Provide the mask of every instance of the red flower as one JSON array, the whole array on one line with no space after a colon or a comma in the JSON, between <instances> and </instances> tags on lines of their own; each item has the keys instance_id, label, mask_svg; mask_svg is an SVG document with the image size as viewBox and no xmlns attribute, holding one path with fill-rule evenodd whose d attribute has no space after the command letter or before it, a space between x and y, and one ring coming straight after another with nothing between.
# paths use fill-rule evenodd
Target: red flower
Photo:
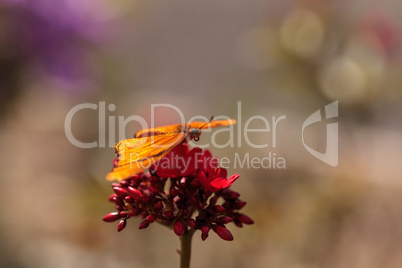
<instances>
[{"instance_id":1,"label":"red flower","mask_svg":"<svg viewBox=\"0 0 402 268\"><path fill-rule=\"evenodd\" d=\"M172 227L176 235L180 236L191 230L201 230L202 241L206 239L211 228L220 238L229 241L233 240L233 236L225 225L233 222L236 226L241 227L245 224L253 224L252 218L238 212L247 203L239 199L240 194L228 188L240 176L236 174L227 178L227 170L219 167L219 160L213 157L209 151L203 151L197 147L190 150L186 143L178 146L152 166L147 173L140 173L118 183L113 183L112 188L114 192L108 199L116 205L117 212L111 212L102 219L107 222L119 221L117 228L119 232L124 229L129 218L138 216L143 219L139 225L138 229L145 229L155 222Z\"/></svg>"},{"instance_id":2,"label":"red flower","mask_svg":"<svg viewBox=\"0 0 402 268\"><path fill-rule=\"evenodd\" d=\"M219 167L219 162L218 158L213 157L209 150L205 150L202 155L199 161L198 162L199 166L199 170L205 173L209 172L211 169L215 169Z\"/></svg>"},{"instance_id":3,"label":"red flower","mask_svg":"<svg viewBox=\"0 0 402 268\"><path fill-rule=\"evenodd\" d=\"M162 178L176 177L183 176L188 176L196 172L198 168L197 165L197 159L202 155L202 151L200 148L196 147L189 151L189 147L187 144L183 144L176 147L164 157L158 161L158 162L151 166L150 170L155 170L157 175Z\"/></svg>"},{"instance_id":4,"label":"red flower","mask_svg":"<svg viewBox=\"0 0 402 268\"><path fill-rule=\"evenodd\" d=\"M211 193L214 192L224 189L228 187L232 184L239 178L238 174L233 175L226 179L227 173L226 169L222 168L216 168L214 169L210 169L208 173L207 171L207 175L203 172L198 172L197 177L200 182L205 189L207 191Z\"/></svg>"},{"instance_id":5,"label":"red flower","mask_svg":"<svg viewBox=\"0 0 402 268\"><path fill-rule=\"evenodd\" d=\"M210 151L206 150L203 152L198 146L190 150L188 144L181 144L176 147L164 157L158 161L158 162L151 166L150 170L155 170L156 174L162 178L176 177L183 176L188 176L193 174L199 171L206 173L212 169L215 169L219 167L219 161L217 158L213 157Z\"/></svg>"}]
</instances>

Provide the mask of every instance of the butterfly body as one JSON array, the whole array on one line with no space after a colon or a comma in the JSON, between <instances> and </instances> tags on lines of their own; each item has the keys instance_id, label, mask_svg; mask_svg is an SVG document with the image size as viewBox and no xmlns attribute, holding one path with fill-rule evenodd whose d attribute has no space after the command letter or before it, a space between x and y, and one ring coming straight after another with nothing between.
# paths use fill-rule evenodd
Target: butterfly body
<instances>
[{"instance_id":1,"label":"butterfly body","mask_svg":"<svg viewBox=\"0 0 402 268\"><path fill-rule=\"evenodd\" d=\"M193 122L185 124L179 124L154 128L141 130L134 134L135 138L123 140L117 143L114 148L117 155L117 162L112 171L107 176L107 180L122 180L141 172L159 160L179 144L193 140L198 141L201 134L202 129L231 125L236 123L236 121L232 119L220 120L207 122Z\"/></svg>"},{"instance_id":2,"label":"butterfly body","mask_svg":"<svg viewBox=\"0 0 402 268\"><path fill-rule=\"evenodd\" d=\"M135 138L139 138L152 136L168 134L173 133L187 133L190 140L200 136L201 132L201 128L194 127L193 128L191 123L187 123L189 124L181 124L169 126L160 127L151 129L147 129L139 131L134 135ZM204 123L205 125L209 123ZM196 122L194 123L198 123L200 122Z\"/></svg>"}]
</instances>

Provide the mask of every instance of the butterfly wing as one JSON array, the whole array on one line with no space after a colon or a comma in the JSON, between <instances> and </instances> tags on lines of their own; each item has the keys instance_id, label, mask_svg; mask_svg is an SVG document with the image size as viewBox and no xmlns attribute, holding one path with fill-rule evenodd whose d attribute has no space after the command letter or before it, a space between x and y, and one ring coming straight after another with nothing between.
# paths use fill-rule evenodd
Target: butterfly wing
<instances>
[{"instance_id":1,"label":"butterfly wing","mask_svg":"<svg viewBox=\"0 0 402 268\"><path fill-rule=\"evenodd\" d=\"M173 124L175 125L163 126L160 127L141 130L135 133L134 137L137 138L153 136L159 135L163 135L173 133L177 133L182 132L185 126L185 124Z\"/></svg>"},{"instance_id":2,"label":"butterfly wing","mask_svg":"<svg viewBox=\"0 0 402 268\"><path fill-rule=\"evenodd\" d=\"M163 157L175 147L181 143L182 143L186 135L185 133L181 132L179 133L175 133L139 138L122 140L115 145L115 151L118 156L118 160L117 164L110 173L106 177L108 181L116 180L120 181L143 171Z\"/></svg>"},{"instance_id":3,"label":"butterfly wing","mask_svg":"<svg viewBox=\"0 0 402 268\"><path fill-rule=\"evenodd\" d=\"M229 120L217 120L209 122L203 122L197 121L186 124L178 124L147 129L141 130L135 133L134 137L137 138L153 136L162 135L173 133L177 133L181 132L186 131L186 127L186 126L190 126L187 129L192 128L205 129L218 127L232 125L232 124L236 124L236 120L232 119L227 119Z\"/></svg>"},{"instance_id":4,"label":"butterfly wing","mask_svg":"<svg viewBox=\"0 0 402 268\"><path fill-rule=\"evenodd\" d=\"M232 124L236 124L236 120L232 119L227 119L229 120L216 120L208 122L193 122L189 123L190 127L191 128L206 129L218 127L232 125Z\"/></svg>"}]
</instances>

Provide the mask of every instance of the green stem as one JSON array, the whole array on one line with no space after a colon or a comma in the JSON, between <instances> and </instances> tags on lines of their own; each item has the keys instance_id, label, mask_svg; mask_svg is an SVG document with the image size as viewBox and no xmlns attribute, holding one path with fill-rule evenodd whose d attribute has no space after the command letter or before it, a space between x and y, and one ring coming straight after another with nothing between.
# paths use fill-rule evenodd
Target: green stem
<instances>
[{"instance_id":1,"label":"green stem","mask_svg":"<svg viewBox=\"0 0 402 268\"><path fill-rule=\"evenodd\" d=\"M191 251L192 235L193 237L194 230L189 230L191 231L187 231L182 235L180 237L181 244L180 259L180 268L188 268L190 267Z\"/></svg>"}]
</instances>

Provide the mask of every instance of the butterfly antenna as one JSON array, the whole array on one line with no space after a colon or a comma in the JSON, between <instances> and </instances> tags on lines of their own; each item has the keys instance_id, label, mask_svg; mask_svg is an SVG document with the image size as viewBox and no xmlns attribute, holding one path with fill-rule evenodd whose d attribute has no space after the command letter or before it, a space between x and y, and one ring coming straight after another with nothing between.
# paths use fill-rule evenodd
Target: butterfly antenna
<instances>
[{"instance_id":1,"label":"butterfly antenna","mask_svg":"<svg viewBox=\"0 0 402 268\"><path fill-rule=\"evenodd\" d=\"M199 129L201 129L206 125L212 122L212 121L214 117L215 116L211 116L210 120L200 127Z\"/></svg>"}]
</instances>

